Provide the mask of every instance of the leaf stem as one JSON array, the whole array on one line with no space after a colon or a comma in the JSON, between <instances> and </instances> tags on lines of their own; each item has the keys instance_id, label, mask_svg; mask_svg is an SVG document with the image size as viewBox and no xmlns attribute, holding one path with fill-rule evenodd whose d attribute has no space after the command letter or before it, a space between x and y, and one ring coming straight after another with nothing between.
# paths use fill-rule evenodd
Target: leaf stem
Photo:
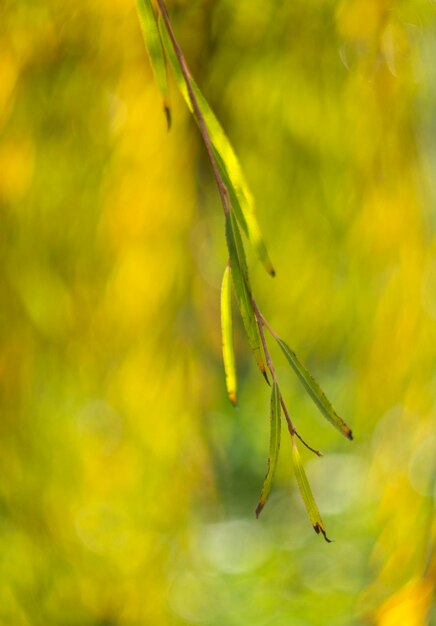
<instances>
[{"instance_id":1,"label":"leaf stem","mask_svg":"<svg viewBox=\"0 0 436 626\"><path fill-rule=\"evenodd\" d=\"M308 444L301 436L298 432L299 431L295 431L295 434L304 446L309 450L315 454L320 457L324 456L323 455L320 451L315 449Z\"/></svg>"},{"instance_id":2,"label":"leaf stem","mask_svg":"<svg viewBox=\"0 0 436 626\"><path fill-rule=\"evenodd\" d=\"M191 84L191 74L182 51L175 36L164 1L165 0L157 0L158 7L164 21L183 75L196 119L203 139L219 192L224 213L226 216L230 211L229 193L226 186L219 171L218 165L214 156L212 142L207 129L207 126Z\"/></svg>"},{"instance_id":3,"label":"leaf stem","mask_svg":"<svg viewBox=\"0 0 436 626\"><path fill-rule=\"evenodd\" d=\"M277 340L279 338L277 334L271 326L266 319L261 313L256 304L257 316L258 318L261 322L263 326L265 326L270 333L273 337L273 338Z\"/></svg>"},{"instance_id":4,"label":"leaf stem","mask_svg":"<svg viewBox=\"0 0 436 626\"><path fill-rule=\"evenodd\" d=\"M266 362L271 375L274 382L278 383L274 367L268 347L266 340L265 335L263 328L265 324L265 321L259 310L259 309L253 297L253 307L258 327L261 340L265 355Z\"/></svg>"},{"instance_id":5,"label":"leaf stem","mask_svg":"<svg viewBox=\"0 0 436 626\"><path fill-rule=\"evenodd\" d=\"M271 374L273 381L278 385L277 377L267 343L264 331L264 327L266 327L273 337L277 339L277 335L261 313L253 297L253 307L256 318L258 324L259 332L266 359L267 366ZM303 439L294 426L281 393L279 391L280 401L290 434L292 439L296 436L302 443L305 447L318 456L321 457L322 453L312 447Z\"/></svg>"}]
</instances>

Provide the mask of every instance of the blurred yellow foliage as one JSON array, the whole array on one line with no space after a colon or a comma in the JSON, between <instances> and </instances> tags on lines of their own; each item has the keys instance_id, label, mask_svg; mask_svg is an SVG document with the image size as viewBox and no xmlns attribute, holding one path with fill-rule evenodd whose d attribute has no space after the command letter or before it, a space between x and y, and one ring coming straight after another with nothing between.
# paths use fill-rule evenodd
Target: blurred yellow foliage
<instances>
[{"instance_id":1,"label":"blurred yellow foliage","mask_svg":"<svg viewBox=\"0 0 436 626\"><path fill-rule=\"evenodd\" d=\"M168 132L133 5L120 0L31 3L19 0L0 9L0 624L19 626L259 625L290 626L430 626L434 621L434 548L436 277L435 208L435 10L426 0L345 0L341 1L217 0L167 2L176 31L196 79L235 146L252 190L278 277L271 280L246 246L252 282L258 303L279 333L310 367L356 436L351 445L321 421L279 354L274 352L280 383L299 430L325 457L302 456L328 532L337 541L325 546L309 527L291 473L291 450L285 436L275 484L261 521L253 517L266 466L269 393L253 364L239 321L234 324L240 396L236 412L227 403L220 351L219 288L226 257L224 227L217 192L198 132L171 80L172 130Z\"/></svg>"},{"instance_id":2,"label":"blurred yellow foliage","mask_svg":"<svg viewBox=\"0 0 436 626\"><path fill-rule=\"evenodd\" d=\"M404 587L400 589L383 604L378 611L377 616L377 626L401 626L406 624L409 626L421 626L427 623L428 614L428 610L434 594L434 585L430 580L410 580Z\"/></svg>"}]
</instances>

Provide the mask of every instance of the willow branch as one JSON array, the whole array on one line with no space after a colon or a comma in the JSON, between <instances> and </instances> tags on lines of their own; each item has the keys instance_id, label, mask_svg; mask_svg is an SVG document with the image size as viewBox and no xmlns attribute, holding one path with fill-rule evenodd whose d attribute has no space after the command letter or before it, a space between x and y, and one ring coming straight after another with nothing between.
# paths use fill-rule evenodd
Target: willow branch
<instances>
[{"instance_id":1,"label":"willow branch","mask_svg":"<svg viewBox=\"0 0 436 626\"><path fill-rule=\"evenodd\" d=\"M274 382L278 384L276 373L265 337L264 328L265 326L275 339L278 339L277 335L261 313L254 299L253 300L253 306L259 330L261 340L265 355L266 362ZM294 426L281 393L280 391L280 401L287 424L289 432L292 438L296 436L306 448L321 458L322 453L312 447L303 439Z\"/></svg>"},{"instance_id":2,"label":"willow branch","mask_svg":"<svg viewBox=\"0 0 436 626\"><path fill-rule=\"evenodd\" d=\"M222 178L215 158L211 139L208 132L206 123L191 84L191 74L182 51L175 36L164 1L162 0L157 0L158 7L164 21L183 75L188 93L199 128L202 136L217 185L225 215L230 212L229 196L227 188Z\"/></svg>"}]
</instances>

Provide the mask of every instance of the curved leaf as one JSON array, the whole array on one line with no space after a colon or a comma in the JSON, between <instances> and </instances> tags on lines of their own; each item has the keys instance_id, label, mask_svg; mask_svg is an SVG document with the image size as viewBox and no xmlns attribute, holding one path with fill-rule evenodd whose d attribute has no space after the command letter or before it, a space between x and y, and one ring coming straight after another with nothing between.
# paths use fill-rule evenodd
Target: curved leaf
<instances>
[{"instance_id":1,"label":"curved leaf","mask_svg":"<svg viewBox=\"0 0 436 626\"><path fill-rule=\"evenodd\" d=\"M248 187L238 186L236 177L229 172L229 163L223 159L222 154L214 144L214 154L223 180L229 192L232 208L241 227L247 237L255 250L258 257L264 266L266 270L271 276L275 276L275 271L270 259L268 253L254 210L254 201ZM238 161L238 166L242 177L242 173Z\"/></svg>"},{"instance_id":2,"label":"curved leaf","mask_svg":"<svg viewBox=\"0 0 436 626\"><path fill-rule=\"evenodd\" d=\"M244 176L238 159L229 140L216 117L195 81L191 75L190 80L193 91L208 130L219 169L230 195L233 209L240 225L256 252L260 260L269 274L275 276L275 271L270 260L255 212L254 200ZM189 108L193 114L192 104L186 84L176 56L164 25L160 25L160 30L167 55L174 72L178 86Z\"/></svg>"},{"instance_id":3,"label":"curved leaf","mask_svg":"<svg viewBox=\"0 0 436 626\"><path fill-rule=\"evenodd\" d=\"M269 496L273 479L277 465L280 447L281 431L281 421L280 392L277 384L275 381L272 388L271 399L270 422L270 436L269 449L268 468L264 481L259 502L256 508L256 516L258 518Z\"/></svg>"},{"instance_id":4,"label":"curved leaf","mask_svg":"<svg viewBox=\"0 0 436 626\"><path fill-rule=\"evenodd\" d=\"M231 298L231 272L229 264L227 265L224 272L221 290L221 317L222 339L223 358L226 382L227 391L230 401L234 406L237 402L236 398L237 384L233 339L232 309Z\"/></svg>"},{"instance_id":5,"label":"curved leaf","mask_svg":"<svg viewBox=\"0 0 436 626\"><path fill-rule=\"evenodd\" d=\"M333 407L318 384L296 355L287 345L282 339L276 338L287 359L305 388L321 412L331 424L332 424L344 435L351 440L353 439L352 431L341 417L338 416Z\"/></svg>"},{"instance_id":6,"label":"curved leaf","mask_svg":"<svg viewBox=\"0 0 436 626\"><path fill-rule=\"evenodd\" d=\"M168 103L168 91L167 74L166 59L159 31L155 12L151 0L137 0L137 7L142 33L157 85L158 85L163 101L163 106L167 122L168 130L171 125L171 115Z\"/></svg>"},{"instance_id":7,"label":"curved leaf","mask_svg":"<svg viewBox=\"0 0 436 626\"><path fill-rule=\"evenodd\" d=\"M292 439L292 458L298 486L306 509L311 522L314 529L317 534L322 533L327 543L332 541L326 536L326 530L317 506L304 469L294 436Z\"/></svg>"},{"instance_id":8,"label":"curved leaf","mask_svg":"<svg viewBox=\"0 0 436 626\"><path fill-rule=\"evenodd\" d=\"M259 368L263 375L267 378L266 371L258 328L253 308L251 291L249 285L248 272L244 250L238 226L233 215L230 211L226 216L226 237L230 260L231 273L237 301L249 343L254 355Z\"/></svg>"}]
</instances>

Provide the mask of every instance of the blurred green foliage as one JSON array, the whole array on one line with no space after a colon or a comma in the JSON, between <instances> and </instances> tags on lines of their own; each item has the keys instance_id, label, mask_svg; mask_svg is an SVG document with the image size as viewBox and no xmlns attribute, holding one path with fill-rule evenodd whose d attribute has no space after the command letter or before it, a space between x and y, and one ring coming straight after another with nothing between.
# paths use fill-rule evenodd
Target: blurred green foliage
<instances>
[{"instance_id":1,"label":"blurred green foliage","mask_svg":"<svg viewBox=\"0 0 436 626\"><path fill-rule=\"evenodd\" d=\"M434 576L436 265L435 5L423 0L295 0L205 0L168 2L174 25L197 81L233 142L257 201L258 214L278 276L271 280L253 256L249 258L254 291L267 318L308 364L356 435L353 444L344 440L321 419L292 376L279 350L274 355L285 395L300 433L325 454L322 460L301 452L324 522L336 542L327 546L310 528L292 476L290 443L284 438L273 493L260 521L253 513L266 468L269 394L252 360L240 323L236 324L241 407L234 411L226 397L221 358L219 290L226 254L219 200L198 133L172 83L173 128L168 134L133 4L119 0L54 3L4 0L0 8L0 416L0 623L13 626L174 624L306 626L372 624L379 626L424 626L432 623Z\"/></svg>"}]
</instances>

